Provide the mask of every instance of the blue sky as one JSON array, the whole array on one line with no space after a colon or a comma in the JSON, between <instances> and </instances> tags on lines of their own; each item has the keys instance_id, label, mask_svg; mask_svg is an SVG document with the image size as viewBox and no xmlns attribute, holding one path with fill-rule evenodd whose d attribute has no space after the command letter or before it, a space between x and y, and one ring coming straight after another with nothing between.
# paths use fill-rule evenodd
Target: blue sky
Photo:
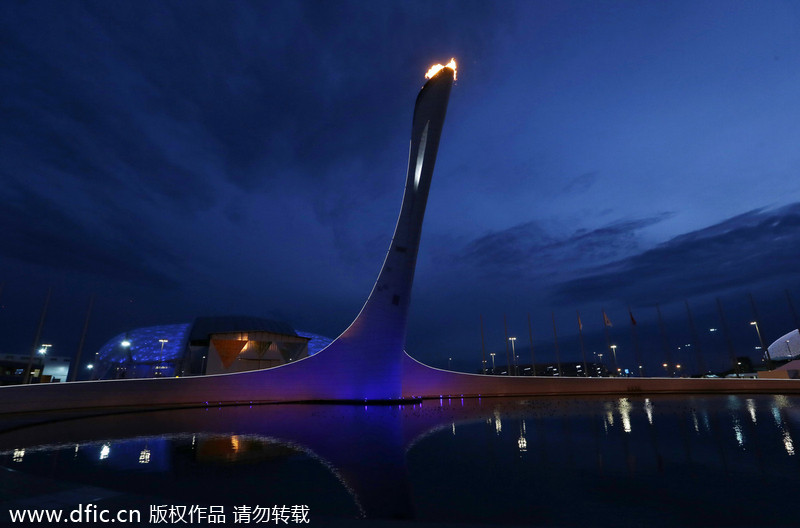
<instances>
[{"instance_id":1,"label":"blue sky","mask_svg":"<svg viewBox=\"0 0 800 528\"><path fill-rule=\"evenodd\" d=\"M627 305L646 326L655 326L654 304L662 305L676 347L686 329L684 299L689 299L702 326L712 326L718 296L727 303L742 355L752 349L748 292L755 294L768 337L776 338L794 327L783 290L799 296L800 153L800 9L794 2L329 2L5 2L0 8L0 179L0 258L2 351L28 352L48 286L54 291L44 334L68 355L75 351L89 294L98 296L86 347L94 349L126 327L188 321L196 315L237 314L275 317L310 331L335 337L356 315L377 274L400 208L413 103L428 65L455 57L459 63L429 201L414 291L408 347L421 360L442 366L453 355L459 368L475 369L480 355L479 316L485 317L488 348L504 347L502 317L507 314L512 335L527 335L527 313L531 312L536 337L547 351L553 311L565 340L575 333L575 310L588 314L602 349L601 308L612 314L621 350L628 347Z\"/></svg>"}]
</instances>

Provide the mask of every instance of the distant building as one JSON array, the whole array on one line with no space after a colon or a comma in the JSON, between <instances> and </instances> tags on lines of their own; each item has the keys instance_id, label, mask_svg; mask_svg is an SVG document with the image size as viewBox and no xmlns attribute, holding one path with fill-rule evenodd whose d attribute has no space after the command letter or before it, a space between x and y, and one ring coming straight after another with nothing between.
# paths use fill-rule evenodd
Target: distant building
<instances>
[{"instance_id":1,"label":"distant building","mask_svg":"<svg viewBox=\"0 0 800 528\"><path fill-rule=\"evenodd\" d=\"M35 354L31 370L32 383L47 382L57 382L66 381L72 359L68 357ZM31 357L27 354L0 354L0 385L11 385L23 383L26 369Z\"/></svg>"},{"instance_id":2,"label":"distant building","mask_svg":"<svg viewBox=\"0 0 800 528\"><path fill-rule=\"evenodd\" d=\"M263 318L228 316L224 317L199 317L190 323L143 327L117 335L103 345L93 358L90 379L101 379L167 377L230 373L275 367L315 354L330 343L330 339L306 332L297 332L290 324Z\"/></svg>"},{"instance_id":3,"label":"distant building","mask_svg":"<svg viewBox=\"0 0 800 528\"><path fill-rule=\"evenodd\" d=\"M795 329L779 338L770 345L768 347L769 354L772 360L792 359L800 355L800 334L797 329Z\"/></svg>"},{"instance_id":4,"label":"distant building","mask_svg":"<svg viewBox=\"0 0 800 528\"><path fill-rule=\"evenodd\" d=\"M559 374L558 363L537 363L534 368L531 364L521 364L516 367L512 366L512 375L527 376L549 376L584 377L583 366L583 362L561 362L561 372ZM589 377L609 377L610 373L604 365L596 363L588 363ZM507 366L497 366L493 372L492 368L487 368L486 374L505 375L509 374Z\"/></svg>"}]
</instances>

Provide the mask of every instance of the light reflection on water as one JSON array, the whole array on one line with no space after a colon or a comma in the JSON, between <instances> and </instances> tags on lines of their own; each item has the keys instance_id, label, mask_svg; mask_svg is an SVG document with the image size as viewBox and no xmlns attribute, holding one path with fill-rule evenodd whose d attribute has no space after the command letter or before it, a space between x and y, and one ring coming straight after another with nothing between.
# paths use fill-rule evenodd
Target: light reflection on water
<instances>
[{"instance_id":1,"label":"light reflection on water","mask_svg":"<svg viewBox=\"0 0 800 528\"><path fill-rule=\"evenodd\" d=\"M392 406L282 405L169 411L77 420L33 426L0 433L0 464L21 474L45 479L60 490L88 486L114 491L114 503L127 508L159 501L168 504L308 504L315 519L404 518L424 521L555 526L654 526L784 525L796 523L792 502L781 498L800 483L795 446L800 410L800 398L782 396L648 397L621 398L436 400L418 405ZM3 506L12 507L17 496L0 496ZM27 489L19 493L46 495L53 490ZM748 497L745 504L735 502L744 494Z\"/></svg>"}]
</instances>

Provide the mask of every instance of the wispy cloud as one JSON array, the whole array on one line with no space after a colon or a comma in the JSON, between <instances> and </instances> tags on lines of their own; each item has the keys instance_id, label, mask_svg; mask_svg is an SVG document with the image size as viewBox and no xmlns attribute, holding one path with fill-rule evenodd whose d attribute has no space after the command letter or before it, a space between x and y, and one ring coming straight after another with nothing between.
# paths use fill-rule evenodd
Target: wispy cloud
<instances>
[{"instance_id":1,"label":"wispy cloud","mask_svg":"<svg viewBox=\"0 0 800 528\"><path fill-rule=\"evenodd\" d=\"M550 233L535 222L529 222L487 234L467 244L455 259L464 266L474 268L479 274L496 277L514 275L521 279L571 272L626 256L639 249L638 231L668 219L673 215L667 212L645 218L620 220L596 229L580 229L565 237L559 237Z\"/></svg>"},{"instance_id":2,"label":"wispy cloud","mask_svg":"<svg viewBox=\"0 0 800 528\"><path fill-rule=\"evenodd\" d=\"M598 171L590 171L582 174L570 180L564 188L562 192L569 193L579 193L589 189L598 179Z\"/></svg>"},{"instance_id":3,"label":"wispy cloud","mask_svg":"<svg viewBox=\"0 0 800 528\"><path fill-rule=\"evenodd\" d=\"M123 223L96 229L82 223L52 200L24 189L16 188L13 199L5 201L0 211L0 246L3 256L29 264L161 287L176 287L177 281L172 274L166 272L158 263L166 260L174 266L180 260L166 248L153 241L158 240L150 230Z\"/></svg>"},{"instance_id":4,"label":"wispy cloud","mask_svg":"<svg viewBox=\"0 0 800 528\"><path fill-rule=\"evenodd\" d=\"M557 298L578 302L624 299L633 302L671 301L693 296L721 292L742 286L770 283L778 285L797 280L800 275L797 249L800 245L800 202L774 210L755 210L734 217L709 227L676 237L665 243L636 255L597 267L581 278L562 283L556 290Z\"/></svg>"}]
</instances>

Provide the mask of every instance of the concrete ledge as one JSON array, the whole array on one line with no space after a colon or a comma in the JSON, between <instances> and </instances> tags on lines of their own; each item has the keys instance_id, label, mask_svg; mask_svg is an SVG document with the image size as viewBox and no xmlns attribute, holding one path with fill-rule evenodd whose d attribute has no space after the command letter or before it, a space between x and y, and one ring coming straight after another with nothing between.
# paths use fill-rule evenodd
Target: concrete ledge
<instances>
[{"instance_id":1,"label":"concrete ledge","mask_svg":"<svg viewBox=\"0 0 800 528\"><path fill-rule=\"evenodd\" d=\"M685 394L800 394L800 380L784 378L741 379L731 378L595 378L515 377L459 373L429 367L404 354L401 372L402 394L395 398L368 397L372 392L360 392L352 386L350 369L356 364L337 355L321 352L311 358L268 370L198 377L112 380L0 387L0 415L58 411L84 411L110 413L173 408L263 404L268 403L398 403L416 399L435 399L443 397L628 395Z\"/></svg>"}]
</instances>

